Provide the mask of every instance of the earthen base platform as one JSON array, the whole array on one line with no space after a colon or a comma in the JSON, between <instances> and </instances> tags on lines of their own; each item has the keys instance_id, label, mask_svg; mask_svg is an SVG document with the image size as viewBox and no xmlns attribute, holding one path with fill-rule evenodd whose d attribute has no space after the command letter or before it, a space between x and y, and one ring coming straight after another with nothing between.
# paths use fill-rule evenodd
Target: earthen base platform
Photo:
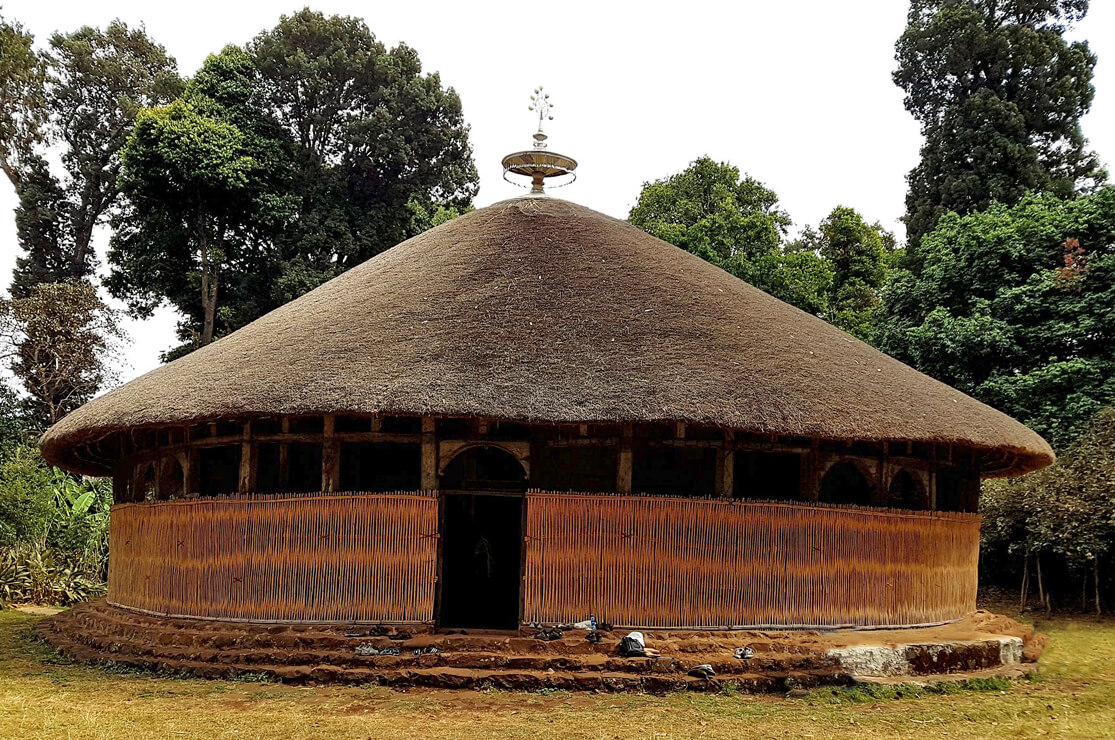
<instances>
[{"instance_id":1,"label":"earthen base platform","mask_svg":"<svg viewBox=\"0 0 1115 740\"><path fill-rule=\"evenodd\" d=\"M633 691L717 690L730 684L741 691L774 691L884 679L923 682L932 676L1019 675L1040 653L1045 638L1011 619L980 611L945 626L901 630L775 631L644 631L648 646L661 652L661 658L623 658L616 651L626 629L602 633L599 645L588 641L584 631L568 631L557 640L536 639L537 629L508 632L469 631L450 634L425 627L282 625L157 617L97 602L77 606L40 622L38 635L70 657L83 661L117 664L202 677L227 678L252 674L287 682L351 683L432 687ZM710 680L687 674L699 664L710 664L716 673ZM751 647L755 655L744 661L732 656L738 647ZM385 649L398 649L400 655L370 655Z\"/></svg>"}]
</instances>

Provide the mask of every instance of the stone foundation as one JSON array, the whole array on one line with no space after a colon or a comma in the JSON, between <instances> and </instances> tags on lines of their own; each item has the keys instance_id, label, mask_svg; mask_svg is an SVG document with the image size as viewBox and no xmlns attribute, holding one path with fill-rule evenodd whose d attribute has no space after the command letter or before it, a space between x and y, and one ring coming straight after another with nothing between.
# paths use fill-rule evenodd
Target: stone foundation
<instances>
[{"instance_id":1,"label":"stone foundation","mask_svg":"<svg viewBox=\"0 0 1115 740\"><path fill-rule=\"evenodd\" d=\"M729 684L743 691L779 691L884 678L911 679L1008 672L1038 657L1044 638L1012 620L981 611L949 625L919 629L854 631L644 631L648 647L660 652L660 658L619 657L617 647L626 630L600 632L600 643L588 641L585 631L569 630L556 640L537 639L538 630L441 632L422 626L351 625L345 626L267 624L155 617L97 601L70 609L39 623L38 634L70 657L87 662L105 662L202 677L225 678L257 673L285 682L340 683L479 688L635 691L717 690ZM710 679L688 675L700 664L711 665L716 674ZM735 649L750 646L754 655L745 661L733 657Z\"/></svg>"}]
</instances>

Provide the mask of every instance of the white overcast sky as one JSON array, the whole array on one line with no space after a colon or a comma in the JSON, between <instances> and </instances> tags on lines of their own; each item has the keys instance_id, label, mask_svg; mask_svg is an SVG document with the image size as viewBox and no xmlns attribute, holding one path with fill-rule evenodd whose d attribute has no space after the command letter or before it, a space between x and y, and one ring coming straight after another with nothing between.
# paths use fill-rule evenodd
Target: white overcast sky
<instances>
[{"instance_id":1,"label":"white overcast sky","mask_svg":"<svg viewBox=\"0 0 1115 740\"><path fill-rule=\"evenodd\" d=\"M403 41L417 50L427 71L437 71L461 96L480 175L479 207L523 192L501 180L501 156L529 145L533 121L527 108L530 89L541 83L553 96L555 120L548 125L551 148L579 159L579 181L554 194L624 219L644 183L678 171L699 155L727 160L775 190L794 221L794 230L819 221L837 204L851 206L902 234L906 172L916 163L920 139L917 126L903 108L901 91L891 83L895 41L903 30L907 5L903 0L827 0L643 2L352 2L319 0L310 6L323 12L361 16L380 40L391 46ZM210 52L245 42L306 2L99 0L1 0L5 16L21 21L43 45L50 33L122 19L130 25L141 25L177 59L181 74L191 75ZM1084 121L1084 132L1109 168L1115 170L1115 1L1099 0L1071 37L1088 39L1097 56L1095 105ZM131 322L125 381L157 366L159 353L173 345L174 312L165 308L152 321ZM0 185L0 286L7 285L16 254L12 189L5 179Z\"/></svg>"}]
</instances>

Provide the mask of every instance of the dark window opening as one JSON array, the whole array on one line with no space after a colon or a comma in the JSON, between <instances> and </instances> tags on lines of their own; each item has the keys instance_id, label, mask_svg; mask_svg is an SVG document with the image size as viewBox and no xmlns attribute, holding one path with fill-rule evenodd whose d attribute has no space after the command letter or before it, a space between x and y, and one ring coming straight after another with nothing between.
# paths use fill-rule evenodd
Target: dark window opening
<instances>
[{"instance_id":1,"label":"dark window opening","mask_svg":"<svg viewBox=\"0 0 1115 740\"><path fill-rule=\"evenodd\" d=\"M321 444L305 443L293 443L288 445L288 474L289 478L285 491L290 492L301 493L322 491L322 448Z\"/></svg>"},{"instance_id":2,"label":"dark window opening","mask_svg":"<svg viewBox=\"0 0 1115 740\"><path fill-rule=\"evenodd\" d=\"M734 481L734 498L785 500L799 499L801 491L801 455L794 453L779 453L756 451L736 451L733 483Z\"/></svg>"},{"instance_id":3,"label":"dark window opening","mask_svg":"<svg viewBox=\"0 0 1115 740\"><path fill-rule=\"evenodd\" d=\"M490 446L478 446L465 449L449 462L441 479L443 489L458 490L524 491L526 487L526 476L523 467L513 455L502 449Z\"/></svg>"},{"instance_id":4,"label":"dark window opening","mask_svg":"<svg viewBox=\"0 0 1115 740\"><path fill-rule=\"evenodd\" d=\"M607 492L615 490L617 473L617 456L615 446L558 446L543 448L538 459L532 461L533 475L532 485L548 491Z\"/></svg>"},{"instance_id":5,"label":"dark window opening","mask_svg":"<svg viewBox=\"0 0 1115 740\"><path fill-rule=\"evenodd\" d=\"M714 448L677 446L637 445L633 452L632 487L634 492L665 495L698 496L711 496L715 494L716 471L716 452Z\"/></svg>"},{"instance_id":6,"label":"dark window opening","mask_svg":"<svg viewBox=\"0 0 1115 740\"><path fill-rule=\"evenodd\" d=\"M210 496L233 493L238 490L241 453L241 445L200 448L199 453L199 493L203 496Z\"/></svg>"},{"instance_id":7,"label":"dark window opening","mask_svg":"<svg viewBox=\"0 0 1115 740\"><path fill-rule=\"evenodd\" d=\"M941 467L936 472L936 509L943 511L964 511L966 494L968 485L960 469L951 467Z\"/></svg>"},{"instance_id":8,"label":"dark window opening","mask_svg":"<svg viewBox=\"0 0 1115 740\"><path fill-rule=\"evenodd\" d=\"M869 505L873 502L873 488L867 478L853 462L844 461L832 465L825 474L821 483L819 501L830 503Z\"/></svg>"},{"instance_id":9,"label":"dark window opening","mask_svg":"<svg viewBox=\"0 0 1115 740\"><path fill-rule=\"evenodd\" d=\"M352 492L416 491L421 487L421 446L417 444L383 443L343 443L341 449L339 490Z\"/></svg>"},{"instance_id":10,"label":"dark window opening","mask_svg":"<svg viewBox=\"0 0 1115 740\"><path fill-rule=\"evenodd\" d=\"M216 436L237 436L242 434L242 426L239 422L233 421L220 421L216 423Z\"/></svg>"},{"instance_id":11,"label":"dark window opening","mask_svg":"<svg viewBox=\"0 0 1115 740\"><path fill-rule=\"evenodd\" d=\"M300 434L319 434L323 432L324 428L324 421L322 417L318 416L309 416L307 417L295 417L290 420L290 432Z\"/></svg>"},{"instance_id":12,"label":"dark window opening","mask_svg":"<svg viewBox=\"0 0 1115 740\"><path fill-rule=\"evenodd\" d=\"M334 431L340 433L365 432L369 432L371 428L371 419L368 417L344 416L337 416L334 422Z\"/></svg>"},{"instance_id":13,"label":"dark window opening","mask_svg":"<svg viewBox=\"0 0 1115 740\"><path fill-rule=\"evenodd\" d=\"M437 436L442 439L465 439L470 436L469 423L467 420L458 418L437 419L436 426Z\"/></svg>"},{"instance_id":14,"label":"dark window opening","mask_svg":"<svg viewBox=\"0 0 1115 740\"><path fill-rule=\"evenodd\" d=\"M926 510L929 506L928 495L919 477L904 469L894 475L889 486L888 497L888 505L891 507L918 510Z\"/></svg>"},{"instance_id":15,"label":"dark window opening","mask_svg":"<svg viewBox=\"0 0 1115 740\"><path fill-rule=\"evenodd\" d=\"M280 434L282 429L280 419L265 418L263 419L256 419L252 421L252 435L261 435Z\"/></svg>"},{"instance_id":16,"label":"dark window opening","mask_svg":"<svg viewBox=\"0 0 1115 740\"><path fill-rule=\"evenodd\" d=\"M258 443L256 447L256 491L260 493L276 493L282 491L282 484L280 478L280 445L276 443Z\"/></svg>"},{"instance_id":17,"label":"dark window opening","mask_svg":"<svg viewBox=\"0 0 1115 740\"><path fill-rule=\"evenodd\" d=\"M495 422L490 425L488 429L487 437L491 439L500 440L529 440L531 436L530 429L527 425L511 422Z\"/></svg>"},{"instance_id":18,"label":"dark window opening","mask_svg":"<svg viewBox=\"0 0 1115 740\"><path fill-rule=\"evenodd\" d=\"M400 434L417 434L421 432L421 418L417 417L384 417L381 421L381 431L385 433Z\"/></svg>"}]
</instances>

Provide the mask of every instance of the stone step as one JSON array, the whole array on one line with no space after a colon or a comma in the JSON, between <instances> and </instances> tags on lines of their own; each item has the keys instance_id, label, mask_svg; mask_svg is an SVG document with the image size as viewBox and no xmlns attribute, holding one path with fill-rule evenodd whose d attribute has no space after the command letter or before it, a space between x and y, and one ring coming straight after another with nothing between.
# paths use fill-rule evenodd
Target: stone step
<instances>
[{"instance_id":1,"label":"stone step","mask_svg":"<svg viewBox=\"0 0 1115 740\"><path fill-rule=\"evenodd\" d=\"M328 663L286 664L231 660L219 663L182 658L166 660L123 653L110 656L81 642L67 640L55 635L55 644L74 659L89 662L105 662L107 658L116 664L171 673L186 673L195 677L229 679L251 675L261 675L279 681L295 683L340 683L371 684L401 687L418 687L526 690L551 689L603 691L607 692L640 691L659 693L670 691L717 691L729 685L738 690L753 692L784 691L791 687L810 687L823 684L846 683L851 679L829 671L795 671L764 673L741 673L707 680L678 673L646 673L611 670L587 671L571 671L516 669L511 667L500 669L448 666L389 667L354 667Z\"/></svg>"}]
</instances>

